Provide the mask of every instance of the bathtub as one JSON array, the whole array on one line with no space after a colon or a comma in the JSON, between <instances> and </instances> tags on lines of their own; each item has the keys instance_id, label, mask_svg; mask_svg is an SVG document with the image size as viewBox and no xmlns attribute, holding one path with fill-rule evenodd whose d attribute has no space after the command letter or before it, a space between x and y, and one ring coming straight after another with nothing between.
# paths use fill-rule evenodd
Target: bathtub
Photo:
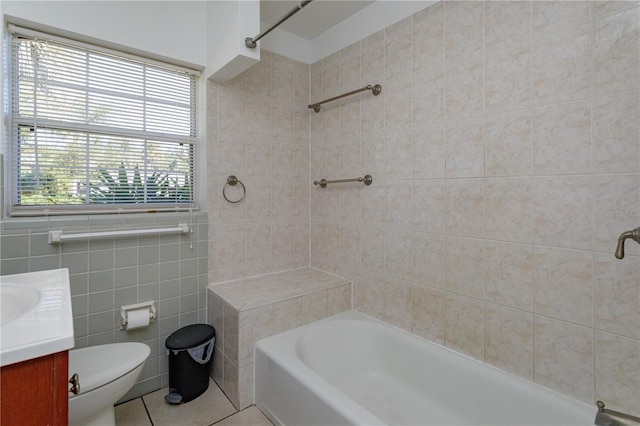
<instances>
[{"instance_id":1,"label":"bathtub","mask_svg":"<svg viewBox=\"0 0 640 426\"><path fill-rule=\"evenodd\" d=\"M512 425L593 425L597 409L579 401L510 374L357 312L347 312L259 341L255 347L255 404L276 425Z\"/></svg>"}]
</instances>

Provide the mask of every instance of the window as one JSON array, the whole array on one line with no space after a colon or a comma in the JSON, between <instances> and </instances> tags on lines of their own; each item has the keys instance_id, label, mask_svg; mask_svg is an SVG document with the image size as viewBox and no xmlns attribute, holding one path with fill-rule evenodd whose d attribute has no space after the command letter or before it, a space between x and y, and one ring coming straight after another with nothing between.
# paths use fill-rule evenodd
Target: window
<instances>
[{"instance_id":1,"label":"window","mask_svg":"<svg viewBox=\"0 0 640 426\"><path fill-rule=\"evenodd\" d=\"M196 139L196 84L197 72L22 28L11 26L10 98L10 139L12 215L68 214L73 213L113 213L117 211L181 210L194 207L194 155Z\"/></svg>"}]
</instances>

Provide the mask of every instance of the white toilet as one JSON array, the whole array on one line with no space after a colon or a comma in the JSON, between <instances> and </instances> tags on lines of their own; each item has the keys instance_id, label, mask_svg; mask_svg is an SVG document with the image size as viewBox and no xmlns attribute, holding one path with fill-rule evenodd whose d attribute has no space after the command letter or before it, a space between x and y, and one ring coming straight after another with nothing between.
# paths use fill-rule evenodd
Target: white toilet
<instances>
[{"instance_id":1,"label":"white toilet","mask_svg":"<svg viewBox=\"0 0 640 426\"><path fill-rule=\"evenodd\" d=\"M146 360L150 353L150 347L143 343L126 342L120 343L100 345L69 351L69 374L70 378L75 372L79 375L80 391L77 395L69 392L69 425L115 425L114 404L131 389L136 382Z\"/></svg>"}]
</instances>

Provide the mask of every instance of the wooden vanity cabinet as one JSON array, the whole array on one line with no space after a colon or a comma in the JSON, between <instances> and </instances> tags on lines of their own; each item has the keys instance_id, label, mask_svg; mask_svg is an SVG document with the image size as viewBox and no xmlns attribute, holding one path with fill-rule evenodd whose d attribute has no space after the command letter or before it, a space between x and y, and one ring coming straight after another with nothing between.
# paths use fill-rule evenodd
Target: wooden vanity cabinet
<instances>
[{"instance_id":1,"label":"wooden vanity cabinet","mask_svg":"<svg viewBox=\"0 0 640 426\"><path fill-rule=\"evenodd\" d=\"M57 426L68 426L68 351L64 351L53 354L5 366L0 369L0 392L1 396L0 415L0 426L25 426L29 425L40 426L46 425Z\"/></svg>"}]
</instances>

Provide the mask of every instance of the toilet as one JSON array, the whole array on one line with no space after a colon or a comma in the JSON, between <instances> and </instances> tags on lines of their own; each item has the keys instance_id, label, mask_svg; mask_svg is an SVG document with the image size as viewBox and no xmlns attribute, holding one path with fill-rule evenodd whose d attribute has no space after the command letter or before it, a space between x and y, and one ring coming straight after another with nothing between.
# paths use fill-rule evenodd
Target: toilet
<instances>
[{"instance_id":1,"label":"toilet","mask_svg":"<svg viewBox=\"0 0 640 426\"><path fill-rule=\"evenodd\" d=\"M115 425L114 404L129 391L136 382L140 374L146 360L150 353L150 347L143 343L129 342L93 346L69 351L69 377L78 374L80 386L80 392L76 395L69 392L69 425Z\"/></svg>"}]
</instances>

